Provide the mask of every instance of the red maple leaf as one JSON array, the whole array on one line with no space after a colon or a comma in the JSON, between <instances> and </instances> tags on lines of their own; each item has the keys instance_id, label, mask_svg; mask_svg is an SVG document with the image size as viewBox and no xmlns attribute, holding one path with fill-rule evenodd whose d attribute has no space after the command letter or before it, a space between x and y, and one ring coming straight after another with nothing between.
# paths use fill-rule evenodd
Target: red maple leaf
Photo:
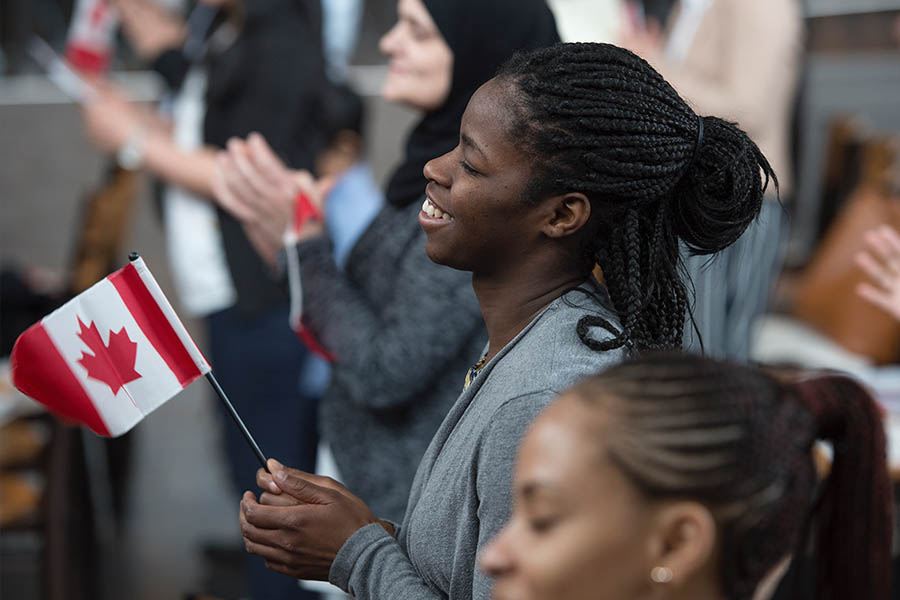
<instances>
[{"instance_id":1,"label":"red maple leaf","mask_svg":"<svg viewBox=\"0 0 900 600\"><path fill-rule=\"evenodd\" d=\"M91 323L90 327L86 327L79 315L78 320L80 327L79 336L94 354L83 353L78 361L87 371L87 376L107 384L115 395L123 385L142 377L134 368L136 357L137 344L130 340L124 326L117 332L110 331L108 347L104 344L95 323Z\"/></svg>"}]
</instances>

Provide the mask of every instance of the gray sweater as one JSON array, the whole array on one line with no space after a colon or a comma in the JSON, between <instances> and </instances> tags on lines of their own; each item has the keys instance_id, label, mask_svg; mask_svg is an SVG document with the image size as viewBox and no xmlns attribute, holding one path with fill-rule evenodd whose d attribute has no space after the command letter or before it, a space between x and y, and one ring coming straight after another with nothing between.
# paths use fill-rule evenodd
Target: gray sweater
<instances>
[{"instance_id":1,"label":"gray sweater","mask_svg":"<svg viewBox=\"0 0 900 600\"><path fill-rule=\"evenodd\" d=\"M417 220L420 202L401 209L388 205L380 212L354 246L343 273L335 264L330 242L322 237L299 245L305 319L322 344L337 356L330 384L319 406L319 431L332 450L344 483L370 505L381 517L398 521L402 518L416 469L433 435L457 397L467 369L478 360L486 338L481 313L472 288L470 274L434 264L425 254L425 235Z\"/></svg>"},{"instance_id":2,"label":"gray sweater","mask_svg":"<svg viewBox=\"0 0 900 600\"><path fill-rule=\"evenodd\" d=\"M599 314L618 327L618 321L601 286L592 279L581 286L595 294L596 298L574 290L551 304L491 360L453 406L425 453L416 475L404 521L394 538L376 523L359 529L341 548L330 570L329 581L362 600L410 600L447 598L485 600L490 596L491 581L476 568L476 554L499 530L510 516L512 475L518 443L532 420L556 395L584 376L593 373L621 359L622 351L592 352L576 335L576 322L585 314ZM604 339L612 336L600 328L590 331L593 338Z\"/></svg>"}]
</instances>

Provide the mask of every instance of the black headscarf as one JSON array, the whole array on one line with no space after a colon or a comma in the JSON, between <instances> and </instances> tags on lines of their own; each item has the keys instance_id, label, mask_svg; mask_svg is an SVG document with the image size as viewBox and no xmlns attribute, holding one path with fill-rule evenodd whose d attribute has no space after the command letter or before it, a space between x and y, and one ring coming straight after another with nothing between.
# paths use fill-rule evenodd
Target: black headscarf
<instances>
[{"instance_id":1,"label":"black headscarf","mask_svg":"<svg viewBox=\"0 0 900 600\"><path fill-rule=\"evenodd\" d=\"M453 69L451 87L447 98L441 107L427 113L407 138L404 161L394 172L387 186L386 195L387 201L396 206L406 206L422 197L426 183L422 170L426 162L453 149L457 143L461 118L469 99L479 86L494 76L499 67L518 50L531 50L551 45L559 41L555 20L544 0L423 0L444 39L453 53Z\"/></svg>"}]
</instances>

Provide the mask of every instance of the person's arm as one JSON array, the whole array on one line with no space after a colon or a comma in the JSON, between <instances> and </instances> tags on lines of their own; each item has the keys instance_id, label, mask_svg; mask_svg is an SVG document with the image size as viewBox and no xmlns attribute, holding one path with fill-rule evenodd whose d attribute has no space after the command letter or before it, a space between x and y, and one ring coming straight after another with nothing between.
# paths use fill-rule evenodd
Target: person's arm
<instances>
[{"instance_id":1,"label":"person's arm","mask_svg":"<svg viewBox=\"0 0 900 600\"><path fill-rule=\"evenodd\" d=\"M389 531L390 526L376 518L362 501L336 482L327 478L286 468L270 458L268 465L273 475L259 481L268 495L289 495L295 502L259 503L253 493L246 491L242 499L239 519L246 550L264 559L269 569L297 579L328 580L360 599L391 598L401 600L436 600L440 598L418 575L404 552Z\"/></svg>"},{"instance_id":2,"label":"person's arm","mask_svg":"<svg viewBox=\"0 0 900 600\"><path fill-rule=\"evenodd\" d=\"M168 183L181 186L203 197L212 197L211 183L216 170L216 154L214 150L204 147L189 151L182 150L175 145L170 129L157 116L144 107L129 101L121 91L109 84L95 86L94 98L82 106L87 133L97 147L104 151L114 153L129 141L135 143L141 155L142 166Z\"/></svg>"},{"instance_id":3,"label":"person's arm","mask_svg":"<svg viewBox=\"0 0 900 600\"><path fill-rule=\"evenodd\" d=\"M519 443L533 420L556 397L552 391L541 391L510 399L491 416L491 424L481 441L478 456L476 483L478 498L478 532L476 556L502 528L511 514L513 472ZM331 566L329 581L347 591L359 600L390 598L406 600L427 600L446 596L437 593L421 578L397 541L386 533L382 527L372 524L354 533L341 548ZM487 600L491 597L492 581L473 564L472 589L450 589L450 597L476 600ZM468 554L472 552L471 547L460 547L457 551ZM468 562L464 558L460 564Z\"/></svg>"},{"instance_id":4,"label":"person's arm","mask_svg":"<svg viewBox=\"0 0 900 600\"><path fill-rule=\"evenodd\" d=\"M397 540L388 534L382 526L372 523L358 530L344 543L331 565L328 578L329 582L347 592L357 600L376 600L386 598L397 600L437 600L445 597L433 589L420 576Z\"/></svg>"},{"instance_id":5,"label":"person's arm","mask_svg":"<svg viewBox=\"0 0 900 600\"><path fill-rule=\"evenodd\" d=\"M173 138L165 131L155 130L149 131L142 147L143 167L167 182L184 188L205 199L212 200L212 181L216 171L216 150L209 147L202 147L189 151L182 150L174 142Z\"/></svg>"},{"instance_id":6,"label":"person's arm","mask_svg":"<svg viewBox=\"0 0 900 600\"><path fill-rule=\"evenodd\" d=\"M370 299L335 265L331 243L327 238L317 237L299 244L297 248L301 267L305 319L324 347L336 355L335 369L349 371L355 375L343 379L343 390L357 404L378 410L401 407L412 403L446 367L448 360L459 353L483 325L468 273L436 265L426 255L422 238L406 249L399 263L381 264L382 276L394 280L394 303L382 312L376 311ZM460 372L460 387L465 374Z\"/></svg>"}]
</instances>

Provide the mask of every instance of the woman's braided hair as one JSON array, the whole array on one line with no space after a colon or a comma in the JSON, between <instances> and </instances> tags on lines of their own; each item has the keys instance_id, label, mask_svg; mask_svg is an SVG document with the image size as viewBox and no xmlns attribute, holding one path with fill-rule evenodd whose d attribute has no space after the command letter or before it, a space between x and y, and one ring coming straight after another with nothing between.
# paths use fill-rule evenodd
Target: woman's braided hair
<instances>
[{"instance_id":1,"label":"woman's braided hair","mask_svg":"<svg viewBox=\"0 0 900 600\"><path fill-rule=\"evenodd\" d=\"M817 570L815 599L888 599L891 552L891 488L886 462L884 426L877 405L860 385L846 376L829 375L784 382L759 370L688 354L646 353L586 379L572 389L576 396L606 411L611 423L599 436L605 454L646 497L659 500L684 499L704 503L716 520L720 581L724 595L731 600L750 600L763 577L786 555L803 552L807 527L815 510L815 562ZM812 444L817 438L831 441L834 451L830 473L817 499L817 480L812 458Z\"/></svg>"},{"instance_id":2,"label":"woman's braided hair","mask_svg":"<svg viewBox=\"0 0 900 600\"><path fill-rule=\"evenodd\" d=\"M552 194L582 192L591 200L593 213L584 250L591 264L600 264L611 299L619 313L624 331L613 340L599 341L586 335L594 317L583 317L577 330L583 342L598 351L623 346L631 352L682 347L685 320L690 310L687 287L683 281L679 239L692 254L714 254L734 242L759 213L766 185L776 177L759 148L735 125L714 117L699 117L676 92L647 62L627 50L607 44L563 44L515 56L500 69L498 77L515 85L514 136L534 159L535 169L528 195L533 202Z\"/></svg>"}]
</instances>

